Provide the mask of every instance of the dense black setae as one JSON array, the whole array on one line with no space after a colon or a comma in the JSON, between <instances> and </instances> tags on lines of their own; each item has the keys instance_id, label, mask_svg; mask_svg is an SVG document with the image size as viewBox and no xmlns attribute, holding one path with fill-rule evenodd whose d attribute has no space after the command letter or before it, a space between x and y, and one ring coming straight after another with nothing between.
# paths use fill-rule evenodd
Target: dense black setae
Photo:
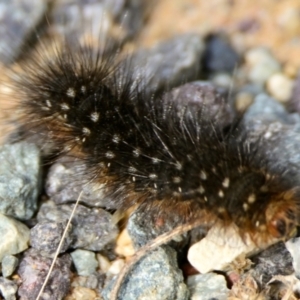
<instances>
[{"instance_id":1,"label":"dense black setae","mask_svg":"<svg viewBox=\"0 0 300 300\"><path fill-rule=\"evenodd\" d=\"M266 241L270 238L288 238L297 225L297 219L299 215L299 191L284 178L284 174L271 172L267 164L261 155L257 155L260 139L248 141L247 130L242 128L241 124L234 126L225 132L218 122L218 114L212 114L209 103L198 104L171 99L167 94L148 94L142 79L134 77L133 67L130 60L120 60L116 55L105 52L95 52L88 48L69 49L67 46L64 51L60 51L48 60L33 60L23 67L24 72L17 78L15 83L20 99L24 126L29 134L37 135L45 140L50 139L54 142L57 153L68 154L81 160L87 167L90 178L96 182L105 184L105 189L113 201L121 208L140 205L149 212L177 214L182 223L190 222L196 219L209 218L226 226L233 223L239 227L241 234L249 233L258 244ZM204 95L207 89L203 88Z\"/></svg>"}]
</instances>

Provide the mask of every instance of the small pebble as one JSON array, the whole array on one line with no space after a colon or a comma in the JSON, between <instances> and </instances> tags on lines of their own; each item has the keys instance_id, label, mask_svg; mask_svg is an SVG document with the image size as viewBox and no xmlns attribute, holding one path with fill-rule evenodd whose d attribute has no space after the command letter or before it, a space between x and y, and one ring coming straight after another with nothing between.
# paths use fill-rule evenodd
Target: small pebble
<instances>
[{"instance_id":1,"label":"small pebble","mask_svg":"<svg viewBox=\"0 0 300 300\"><path fill-rule=\"evenodd\" d=\"M19 262L18 258L12 255L5 255L3 259L1 265L2 263L2 273L3 277L8 277L13 274Z\"/></svg>"},{"instance_id":2,"label":"small pebble","mask_svg":"<svg viewBox=\"0 0 300 300\"><path fill-rule=\"evenodd\" d=\"M246 64L249 69L248 77L251 82L263 85L267 81L270 76L276 72L280 71L280 65L279 63L268 50L264 48L259 47L257 48L253 48L249 50L245 53L245 58Z\"/></svg>"},{"instance_id":3,"label":"small pebble","mask_svg":"<svg viewBox=\"0 0 300 300\"><path fill-rule=\"evenodd\" d=\"M209 72L225 72L232 73L234 69L238 66L240 58L236 51L232 47L228 40L227 40L225 36L219 35L212 35L207 38L206 43L206 48L204 52L203 59L202 61L204 69Z\"/></svg>"},{"instance_id":4,"label":"small pebble","mask_svg":"<svg viewBox=\"0 0 300 300\"><path fill-rule=\"evenodd\" d=\"M99 295L97 295L96 291L93 290L88 288L77 286L79 287L72 288L71 293L63 299L68 300L92 300L101 299Z\"/></svg>"},{"instance_id":5,"label":"small pebble","mask_svg":"<svg viewBox=\"0 0 300 300\"><path fill-rule=\"evenodd\" d=\"M259 250L249 236L241 237L237 227L235 226L227 227L223 234L221 236L219 232L223 230L216 226L210 229L205 237L197 243L193 244L188 251L188 260L191 264L194 267L201 273L206 273L215 270L227 270L231 262L235 260L239 256L257 252ZM214 252L210 250L214 248Z\"/></svg>"},{"instance_id":6,"label":"small pebble","mask_svg":"<svg viewBox=\"0 0 300 300\"><path fill-rule=\"evenodd\" d=\"M298 238L293 238L286 242L285 244L287 249L291 255L293 260L292 264L296 275L300 280L300 251L299 253L300 245L300 237L296 237Z\"/></svg>"},{"instance_id":7,"label":"small pebble","mask_svg":"<svg viewBox=\"0 0 300 300\"><path fill-rule=\"evenodd\" d=\"M54 254L57 250L59 244L63 235L65 229L67 225L67 220L62 222L47 222L39 223L32 228L30 232L30 242L32 247L48 254ZM71 244L73 240L72 231L72 226L70 226L59 253L65 252Z\"/></svg>"},{"instance_id":8,"label":"small pebble","mask_svg":"<svg viewBox=\"0 0 300 300\"><path fill-rule=\"evenodd\" d=\"M19 288L18 293L19 297L23 300L31 300L36 299L44 282L52 262L52 258L45 257L40 255L39 251L32 248L26 251L18 269L18 273L21 279L22 284ZM69 291L70 285L70 277L71 273L70 269L72 260L69 254L64 254L59 256L56 261L48 282L40 299L55 300L63 299Z\"/></svg>"},{"instance_id":9,"label":"small pebble","mask_svg":"<svg viewBox=\"0 0 300 300\"><path fill-rule=\"evenodd\" d=\"M97 253L97 258L99 266L99 268L102 272L106 273L110 267L111 266L111 262L109 261L107 257L104 256L99 253Z\"/></svg>"},{"instance_id":10,"label":"small pebble","mask_svg":"<svg viewBox=\"0 0 300 300\"><path fill-rule=\"evenodd\" d=\"M250 276L254 278L261 288L264 288L273 277L277 275L281 275L285 276L290 275L294 273L292 262L292 257L290 253L283 242L278 243L273 245L256 255L250 258L253 263L253 265L250 270L246 272L243 276L245 277Z\"/></svg>"},{"instance_id":11,"label":"small pebble","mask_svg":"<svg viewBox=\"0 0 300 300\"><path fill-rule=\"evenodd\" d=\"M117 259L111 263L111 265L107 271L107 275L115 275L119 274L121 270L124 266L125 264L125 260L123 259Z\"/></svg>"},{"instance_id":12,"label":"small pebble","mask_svg":"<svg viewBox=\"0 0 300 300\"><path fill-rule=\"evenodd\" d=\"M139 299L156 300L161 299L184 300L189 300L189 292L183 278L182 271L178 268L177 255L173 248L166 246L156 249L143 258L136 264L123 282L122 286L121 286L118 299L135 300ZM116 277L114 277L105 287L102 293L103 299L108 300L111 289L114 285Z\"/></svg>"},{"instance_id":13,"label":"small pebble","mask_svg":"<svg viewBox=\"0 0 300 300\"><path fill-rule=\"evenodd\" d=\"M79 286L91 289L97 289L97 288L101 289L104 283L106 276L104 273L96 272L95 271L92 275L86 276L78 276L74 278L73 279L71 285L73 287L77 287Z\"/></svg>"},{"instance_id":14,"label":"small pebble","mask_svg":"<svg viewBox=\"0 0 300 300\"><path fill-rule=\"evenodd\" d=\"M7 255L20 253L21 252L28 248L30 233L29 229L22 223L18 221L0 214L0 237L1 235L0 244L0 262Z\"/></svg>"},{"instance_id":15,"label":"small pebble","mask_svg":"<svg viewBox=\"0 0 300 300\"><path fill-rule=\"evenodd\" d=\"M2 277L0 277L0 288L1 296L3 296L4 300L16 300L16 294L18 287L16 283L15 282Z\"/></svg>"},{"instance_id":16,"label":"small pebble","mask_svg":"<svg viewBox=\"0 0 300 300\"><path fill-rule=\"evenodd\" d=\"M233 79L229 74L225 73L217 73L212 79L213 84L217 86L218 87L224 88L229 90L231 89L232 91L234 83Z\"/></svg>"},{"instance_id":17,"label":"small pebble","mask_svg":"<svg viewBox=\"0 0 300 300\"><path fill-rule=\"evenodd\" d=\"M285 35L288 36L294 37L298 35L300 31L300 26L299 9L295 9L295 7L288 7L286 8L280 12L277 22L280 27L281 30L284 30Z\"/></svg>"},{"instance_id":18,"label":"small pebble","mask_svg":"<svg viewBox=\"0 0 300 300\"><path fill-rule=\"evenodd\" d=\"M135 252L132 242L132 241L128 233L127 229L124 229L119 235L116 242L116 246L115 251L117 255L127 257L132 256Z\"/></svg>"},{"instance_id":19,"label":"small pebble","mask_svg":"<svg viewBox=\"0 0 300 300\"><path fill-rule=\"evenodd\" d=\"M134 54L132 64L138 66L134 72L133 77L141 78L141 74L146 80L145 85L149 92L166 87L170 88L171 87L176 86L184 82L197 80L200 66L200 62L204 51L204 43L200 35L196 34L184 34L175 37L175 38L164 41L151 48L139 50Z\"/></svg>"},{"instance_id":20,"label":"small pebble","mask_svg":"<svg viewBox=\"0 0 300 300\"><path fill-rule=\"evenodd\" d=\"M78 205L76 212L72 220L72 233L73 237L71 245L72 248L77 249L77 248L94 251L100 251L109 244L115 241L115 239L118 233L118 228L114 222L111 214L103 209L99 208L89 208L82 205ZM40 209L37 216L38 222L63 222L68 221L73 210L74 204L65 204L57 206L53 201L47 201L41 205Z\"/></svg>"},{"instance_id":21,"label":"small pebble","mask_svg":"<svg viewBox=\"0 0 300 300\"><path fill-rule=\"evenodd\" d=\"M74 251L71 254L72 259L78 274L82 276L88 276L94 273L98 267L98 261L97 261L95 253L90 251L78 249Z\"/></svg>"},{"instance_id":22,"label":"small pebble","mask_svg":"<svg viewBox=\"0 0 300 300\"><path fill-rule=\"evenodd\" d=\"M246 92L239 92L236 96L235 103L236 109L238 112L242 112L246 111L247 108L252 104L254 100L254 96L250 93Z\"/></svg>"},{"instance_id":23,"label":"small pebble","mask_svg":"<svg viewBox=\"0 0 300 300\"><path fill-rule=\"evenodd\" d=\"M187 286L189 287L191 294L191 300L211 300L213 299L218 300L227 300L228 298L229 289L227 287L226 281L224 276L213 273L206 274L201 274L189 276L187 280Z\"/></svg>"},{"instance_id":24,"label":"small pebble","mask_svg":"<svg viewBox=\"0 0 300 300\"><path fill-rule=\"evenodd\" d=\"M39 193L40 177L40 155L39 151L35 145L24 142L20 143L16 143L11 145L8 144L0 147L0 213L22 220L27 220L31 218L36 210L37 206L37 198Z\"/></svg>"},{"instance_id":25,"label":"small pebble","mask_svg":"<svg viewBox=\"0 0 300 300\"><path fill-rule=\"evenodd\" d=\"M289 78L285 75L281 73L275 73L268 79L267 84L267 89L270 94L276 99L281 102L287 102L291 98L293 86L294 86L294 81Z\"/></svg>"},{"instance_id":26,"label":"small pebble","mask_svg":"<svg viewBox=\"0 0 300 300\"><path fill-rule=\"evenodd\" d=\"M0 6L0 25L1 29L0 34L0 61L6 63L11 63L18 55L22 53L22 46L26 41L31 33L41 21L47 10L47 2L38 0L24 0L20 1L1 1Z\"/></svg>"}]
</instances>

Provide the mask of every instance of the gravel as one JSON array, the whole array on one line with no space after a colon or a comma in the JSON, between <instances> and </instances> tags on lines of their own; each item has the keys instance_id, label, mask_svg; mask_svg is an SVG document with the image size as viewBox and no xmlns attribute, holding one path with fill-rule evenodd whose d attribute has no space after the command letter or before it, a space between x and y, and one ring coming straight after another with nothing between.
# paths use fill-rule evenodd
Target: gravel
<instances>
[{"instance_id":1,"label":"gravel","mask_svg":"<svg viewBox=\"0 0 300 300\"><path fill-rule=\"evenodd\" d=\"M300 158L299 154L300 140L300 74L290 61L290 52L285 52L286 61L274 53L281 47L263 48L260 42L255 45L247 42L264 26L262 18L253 11L253 17L245 16L230 24L230 30L226 32L223 18L217 13L233 9L217 0L219 10L209 14L209 23L198 17L197 27L192 27L193 15L200 11L206 11L206 6L194 8L194 1L159 1L158 5L168 3L174 10L162 9L163 15L148 16L149 8L142 0L69 1L59 0L53 4L48 35L67 38L75 42L96 41L96 45L108 45L107 36L112 40L109 51L127 41L138 41L142 46L138 50L130 44L123 52L132 53L131 62L135 67L133 76L151 93L167 87L165 99L176 101L180 108L186 103L204 104L210 108L208 117L216 124L224 128L240 117L239 113L245 112L240 121L247 125L250 138L263 137L259 150L278 173L289 168L284 174L285 178L299 180ZM125 251L115 252L115 242L124 226L117 217L122 214L110 199L105 197L105 186L89 182L86 167L71 158L60 157L48 168L41 162L40 155L47 146L39 150L32 144L22 142L0 147L0 259L2 266L2 276L0 280L0 292L4 299L35 299L44 281L79 194L82 190L82 196L47 285L41 299L61 299L72 300L107 299L115 281L129 255ZM299 238L275 245L250 258L253 263L231 273L183 274L182 262L190 245L189 235L184 235L149 253L136 264L124 281L120 291L119 299L168 299L173 300L194 299L227 299L230 292L234 292L237 299L250 295L254 297L275 287L270 281L277 278L282 286L292 286L295 291L300 278L298 250ZM15 1L0 4L1 43L0 48L0 60L7 64L21 54L20 46L33 33L32 28L40 23L47 8L45 1ZM129 216L127 227L130 237L124 238L123 245L131 245L129 253L141 247L154 238L178 225L180 221L177 215L157 214L144 213L138 209ZM292 44L297 44L299 21L293 9L282 9L282 16L275 18L281 29L274 31L274 35L285 29L289 36L295 35ZM176 20L176 5L180 5L180 17L188 14L191 22ZM215 23L215 14L223 22L218 31L206 24ZM162 26L168 15L172 16L172 26ZM203 268L206 255L197 256L197 261ZM214 269L212 259L206 258L210 264L206 271ZM285 281L295 273L296 277L291 281ZM229 289L225 281L232 282L233 286ZM78 22L78 14L86 21ZM269 37L258 40L268 43ZM278 295L272 294L272 299L280 299ZM203 252L214 252L211 247ZM103 22L99 25L99 15ZM229 106L223 106L224 100Z\"/></svg>"}]
</instances>

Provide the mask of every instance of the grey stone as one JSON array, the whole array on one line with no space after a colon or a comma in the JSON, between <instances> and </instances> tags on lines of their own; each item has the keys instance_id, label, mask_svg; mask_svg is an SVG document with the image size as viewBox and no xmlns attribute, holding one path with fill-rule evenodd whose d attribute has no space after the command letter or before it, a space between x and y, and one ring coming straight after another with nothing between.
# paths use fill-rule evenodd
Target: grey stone
<instances>
[{"instance_id":1,"label":"grey stone","mask_svg":"<svg viewBox=\"0 0 300 300\"><path fill-rule=\"evenodd\" d=\"M203 81L193 81L195 82L188 83L175 88L164 94L163 101L175 102L179 112L184 107L188 104L189 114L193 115L196 120L198 117L195 112L199 111L199 107L203 107L202 108L201 118L207 118L214 126L218 126L222 129L229 125L233 122L235 116L235 112L233 106L233 102L229 99L227 94L225 90L217 87L213 85L209 82Z\"/></svg>"},{"instance_id":2,"label":"grey stone","mask_svg":"<svg viewBox=\"0 0 300 300\"><path fill-rule=\"evenodd\" d=\"M224 276L213 273L208 273L206 274L201 274L197 275L189 276L187 280L187 285L190 291L191 295L190 300L224 300L228 299L229 294L229 290L226 285L226 281Z\"/></svg>"},{"instance_id":3,"label":"grey stone","mask_svg":"<svg viewBox=\"0 0 300 300\"><path fill-rule=\"evenodd\" d=\"M34 249L29 249L25 254L19 266L18 273L22 281L22 283L18 291L18 295L23 300L31 300L36 298L44 282L52 262L52 258L48 258L40 255L38 251ZM65 254L57 258L50 276L50 278L44 290L40 299L46 300L56 300L63 299L68 293L70 286L70 276L71 274L70 269L72 260L69 254Z\"/></svg>"},{"instance_id":4,"label":"grey stone","mask_svg":"<svg viewBox=\"0 0 300 300\"><path fill-rule=\"evenodd\" d=\"M2 297L3 295L4 300L16 300L16 294L18 287L16 283L12 281L2 277L0 277L0 290Z\"/></svg>"},{"instance_id":5,"label":"grey stone","mask_svg":"<svg viewBox=\"0 0 300 300\"><path fill-rule=\"evenodd\" d=\"M138 82L147 87L148 92L155 91L166 87L170 88L178 85L184 82L196 80L200 70L200 63L204 49L204 43L200 36L193 34L185 34L163 42L149 49L141 49L134 54L132 58L132 66L138 66L134 71L133 77ZM145 81L140 81L142 77Z\"/></svg>"},{"instance_id":6,"label":"grey stone","mask_svg":"<svg viewBox=\"0 0 300 300\"><path fill-rule=\"evenodd\" d=\"M29 239L30 231L25 225L18 221L5 216L0 213L0 237L1 235L0 244L0 262L7 255L20 253L21 252L28 248Z\"/></svg>"},{"instance_id":7,"label":"grey stone","mask_svg":"<svg viewBox=\"0 0 300 300\"><path fill-rule=\"evenodd\" d=\"M300 113L300 72L299 72L295 81L294 88L293 86L291 98L287 105L289 109L298 113Z\"/></svg>"},{"instance_id":8,"label":"grey stone","mask_svg":"<svg viewBox=\"0 0 300 300\"><path fill-rule=\"evenodd\" d=\"M62 36L70 42L87 41L94 40L96 46L102 46L102 43L107 43L108 37L118 45L120 46L122 42L131 38L142 28L149 5L147 1L139 0L113 0L91 1L73 0L75 1L60 0L55 2L52 13L53 25L53 30ZM122 30L119 29L121 25Z\"/></svg>"},{"instance_id":9,"label":"grey stone","mask_svg":"<svg viewBox=\"0 0 300 300\"><path fill-rule=\"evenodd\" d=\"M114 242L118 232L117 226L113 222L111 214L100 208L88 208L79 204L72 221L72 233L74 237L71 247L75 249L80 248L93 251L99 251L101 250L110 243ZM47 221L54 222L61 222L66 221L70 218L74 205L66 205L66 204L57 206L54 202L50 201L43 203L38 213L37 218L39 222L43 222Z\"/></svg>"},{"instance_id":10,"label":"grey stone","mask_svg":"<svg viewBox=\"0 0 300 300\"><path fill-rule=\"evenodd\" d=\"M159 212L159 220L157 219L158 213L153 210L151 214L141 206L132 213L128 220L127 227L128 232L133 243L135 248L139 248L160 235L173 229L180 224L181 224L181 220L179 216L174 214L173 215L165 214L164 216L163 212ZM157 225L157 223L161 224L163 225Z\"/></svg>"},{"instance_id":11,"label":"grey stone","mask_svg":"<svg viewBox=\"0 0 300 300\"><path fill-rule=\"evenodd\" d=\"M292 257L293 261L293 266L295 273L298 278L300 278L300 251L299 253L300 245L300 237L296 237L298 238L293 238L286 242L285 244L287 249Z\"/></svg>"},{"instance_id":12,"label":"grey stone","mask_svg":"<svg viewBox=\"0 0 300 300\"><path fill-rule=\"evenodd\" d=\"M80 286L82 287L91 289L96 290L96 289L101 290L104 284L104 282L106 278L106 274L99 272L94 272L94 273L88 276L79 276L73 279L72 282L72 286L75 287Z\"/></svg>"},{"instance_id":13,"label":"grey stone","mask_svg":"<svg viewBox=\"0 0 300 300\"><path fill-rule=\"evenodd\" d=\"M71 254L72 259L78 274L82 276L87 276L91 275L95 272L98 267L98 261L97 261L95 253L90 251L78 249L74 251Z\"/></svg>"},{"instance_id":14,"label":"grey stone","mask_svg":"<svg viewBox=\"0 0 300 300\"><path fill-rule=\"evenodd\" d=\"M167 246L159 248L152 252L142 259L134 266L132 271L128 275L121 288L118 299L127 300L140 300L144 299L151 300L163 299L168 300L185 300L189 299L189 293L186 285L185 285L181 270L178 269L176 257L176 252L171 248ZM114 279L104 288L102 295L105 300L109 299L110 291L114 284Z\"/></svg>"},{"instance_id":15,"label":"grey stone","mask_svg":"<svg viewBox=\"0 0 300 300\"><path fill-rule=\"evenodd\" d=\"M104 185L98 185L95 183L91 182L86 166L82 163L73 160L71 161L66 158L62 158L52 165L47 175L46 184L46 191L49 197L57 204L61 204L76 200L82 191L80 202L93 207L105 207L111 209L117 209L109 198L105 197L105 189Z\"/></svg>"},{"instance_id":16,"label":"grey stone","mask_svg":"<svg viewBox=\"0 0 300 300\"><path fill-rule=\"evenodd\" d=\"M39 151L33 144L23 143L18 143L10 145L5 145L0 148L0 212L6 215L19 219L26 220L32 217L37 207L37 197L39 192L40 178L40 162Z\"/></svg>"},{"instance_id":17,"label":"grey stone","mask_svg":"<svg viewBox=\"0 0 300 300\"><path fill-rule=\"evenodd\" d=\"M5 255L2 261L2 273L3 277L8 277L12 275L16 268L19 262L18 258L12 255Z\"/></svg>"},{"instance_id":18,"label":"grey stone","mask_svg":"<svg viewBox=\"0 0 300 300\"><path fill-rule=\"evenodd\" d=\"M258 95L253 104L248 110L244 117L243 121L246 126L245 134L247 138L247 144L257 153L253 159L253 163L261 166L263 162L268 168L269 172L276 174L280 174L280 185L289 188L293 188L300 185L300 172L299 174L300 160L299 150L300 144L300 116L297 114L289 114L282 105L278 103L271 98L265 95Z\"/></svg>"},{"instance_id":19,"label":"grey stone","mask_svg":"<svg viewBox=\"0 0 300 300\"><path fill-rule=\"evenodd\" d=\"M42 0L13 0L9 1L0 1L0 12L1 10L0 19L0 60L5 63L10 63L21 53L22 47L21 47L28 38L38 24L42 19L47 8L47 2Z\"/></svg>"},{"instance_id":20,"label":"grey stone","mask_svg":"<svg viewBox=\"0 0 300 300\"><path fill-rule=\"evenodd\" d=\"M257 255L251 257L251 260L254 264L252 268L243 275L245 277L251 275L256 281L263 289L273 276L278 275L291 275L294 271L292 263L292 257L290 253L286 248L284 243L280 242L270 247Z\"/></svg>"},{"instance_id":21,"label":"grey stone","mask_svg":"<svg viewBox=\"0 0 300 300\"><path fill-rule=\"evenodd\" d=\"M243 117L244 122L248 125L252 123L262 124L268 124L279 121L279 122L287 124L292 125L299 121L300 119L296 114L289 114L286 110L284 106L266 94L261 93L255 97L253 104L249 107L247 111Z\"/></svg>"},{"instance_id":22,"label":"grey stone","mask_svg":"<svg viewBox=\"0 0 300 300\"><path fill-rule=\"evenodd\" d=\"M39 223L32 228L30 232L30 243L32 247L43 252L47 254L54 254L57 250L59 244L63 235L65 229L67 225L67 220L62 222L47 222ZM66 235L60 251L60 253L64 253L68 249L71 244L73 240L72 231L72 226L70 226L67 234Z\"/></svg>"},{"instance_id":23,"label":"grey stone","mask_svg":"<svg viewBox=\"0 0 300 300\"><path fill-rule=\"evenodd\" d=\"M215 34L208 37L206 41L206 48L203 55L203 67L205 71L212 72L224 72L233 73L234 69L238 66L240 59L238 54L232 47L226 37L219 34Z\"/></svg>"}]
</instances>

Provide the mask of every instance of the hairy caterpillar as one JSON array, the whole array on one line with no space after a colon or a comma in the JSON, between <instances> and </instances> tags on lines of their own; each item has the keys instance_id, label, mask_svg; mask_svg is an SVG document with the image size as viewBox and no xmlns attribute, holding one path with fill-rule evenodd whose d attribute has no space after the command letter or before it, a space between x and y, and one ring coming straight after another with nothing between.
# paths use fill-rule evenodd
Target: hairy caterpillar
<instances>
[{"instance_id":1,"label":"hairy caterpillar","mask_svg":"<svg viewBox=\"0 0 300 300\"><path fill-rule=\"evenodd\" d=\"M167 216L172 215L178 216L179 224L200 221L221 224L225 227L233 223L239 227L241 235L248 233L259 246L274 238L284 239L292 234L298 223L299 206L297 184L290 180L289 174L281 170L277 172L270 167L263 156L268 154L260 152L261 136L249 140L247 129L240 124L229 128L220 124L221 114L213 110L209 102L197 103L174 96L172 92L160 93L153 92L149 93L144 85L144 80L133 76L133 67L131 59L120 61L117 55L98 50L94 51L88 47L71 48L65 45L65 49L56 53L48 60L39 61L31 60L28 65L23 66L24 73L15 81L15 89L20 100L20 106L23 113L22 122L27 134L44 141L51 140L54 145L54 151L62 155L66 154L82 162L87 168L90 180L105 185L105 192L119 208L125 209L136 204L147 213ZM207 87L199 85L198 89L206 99L210 92Z\"/></svg>"},{"instance_id":2,"label":"hairy caterpillar","mask_svg":"<svg viewBox=\"0 0 300 300\"><path fill-rule=\"evenodd\" d=\"M218 125L218 114L213 115L208 104L183 103L181 99L172 99L169 94L147 95L146 90L141 89L142 84L132 77L131 64L127 61L118 63L114 55L106 55L100 52L95 53L89 49L78 48L78 52L69 49L56 54L55 58L40 65L33 62L25 68L26 74L17 79L16 84L21 96L21 105L28 132L33 132L54 142L59 153L67 153L81 160L88 168L91 180L105 184L107 192L116 202L118 207L125 208L138 204L144 206L146 210L160 210L179 215L183 223L199 218L208 213L225 224L234 223L240 228L241 232L249 232L258 243L272 237L281 238L289 236L297 224L298 208L298 190L284 178L284 174L271 174L262 156L258 155L259 139L248 142L246 129L232 128L227 134ZM200 92L207 93L207 89L202 87Z\"/></svg>"}]
</instances>

